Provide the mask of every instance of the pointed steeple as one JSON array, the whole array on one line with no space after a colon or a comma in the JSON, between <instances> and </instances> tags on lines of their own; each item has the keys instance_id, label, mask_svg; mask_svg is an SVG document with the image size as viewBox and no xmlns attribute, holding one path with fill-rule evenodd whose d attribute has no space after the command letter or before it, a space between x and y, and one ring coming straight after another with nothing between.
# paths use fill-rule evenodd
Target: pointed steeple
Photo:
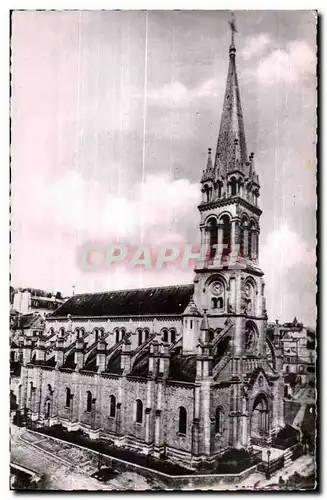
<instances>
[{"instance_id":1,"label":"pointed steeple","mask_svg":"<svg viewBox=\"0 0 327 500\"><path fill-rule=\"evenodd\" d=\"M206 170L203 171L201 182L205 182L209 180L210 180L214 181L215 179L214 170L212 162L212 158L211 154L212 150L210 147L208 150L208 156Z\"/></svg>"},{"instance_id":2,"label":"pointed steeple","mask_svg":"<svg viewBox=\"0 0 327 500\"><path fill-rule=\"evenodd\" d=\"M230 23L231 29L231 43L229 49L229 65L227 81L217 145L215 161L215 171L220 176L225 176L229 171L238 170L242 171L245 175L249 175L249 163L247 153L246 142L240 96L239 88L236 69L236 50L234 40L234 34L236 31L234 18Z\"/></svg>"}]
</instances>

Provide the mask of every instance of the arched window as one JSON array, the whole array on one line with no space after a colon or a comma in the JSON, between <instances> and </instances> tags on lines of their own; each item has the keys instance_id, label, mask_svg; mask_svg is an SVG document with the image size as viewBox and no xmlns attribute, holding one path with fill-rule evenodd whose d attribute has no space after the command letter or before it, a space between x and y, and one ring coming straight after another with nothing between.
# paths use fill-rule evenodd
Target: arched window
<instances>
[{"instance_id":1,"label":"arched window","mask_svg":"<svg viewBox=\"0 0 327 500\"><path fill-rule=\"evenodd\" d=\"M209 185L205 185L203 189L203 190L205 197L205 202L207 202L207 203L211 201L212 189L207 186Z\"/></svg>"},{"instance_id":2,"label":"arched window","mask_svg":"<svg viewBox=\"0 0 327 500\"><path fill-rule=\"evenodd\" d=\"M214 297L211 298L211 303L212 309L217 309L218 305L218 298Z\"/></svg>"},{"instance_id":3,"label":"arched window","mask_svg":"<svg viewBox=\"0 0 327 500\"><path fill-rule=\"evenodd\" d=\"M114 395L111 395L110 398L110 417L111 417L115 418L116 414L116 399Z\"/></svg>"},{"instance_id":4,"label":"arched window","mask_svg":"<svg viewBox=\"0 0 327 500\"><path fill-rule=\"evenodd\" d=\"M184 407L180 407L179 410L179 433L185 435L186 435L187 423L187 413L185 408Z\"/></svg>"},{"instance_id":5,"label":"arched window","mask_svg":"<svg viewBox=\"0 0 327 500\"><path fill-rule=\"evenodd\" d=\"M121 339L123 339L125 337L126 333L126 332L125 328L121 328Z\"/></svg>"},{"instance_id":6,"label":"arched window","mask_svg":"<svg viewBox=\"0 0 327 500\"><path fill-rule=\"evenodd\" d=\"M138 346L140 346L142 344L143 340L143 333L141 329L139 329L138 332Z\"/></svg>"},{"instance_id":7,"label":"arched window","mask_svg":"<svg viewBox=\"0 0 327 500\"><path fill-rule=\"evenodd\" d=\"M149 331L150 330L146 329L144 331L145 336L145 340L147 340L148 339L150 334L149 335Z\"/></svg>"},{"instance_id":8,"label":"arched window","mask_svg":"<svg viewBox=\"0 0 327 500\"><path fill-rule=\"evenodd\" d=\"M176 338L176 332L173 328L170 332L171 336L171 343L174 343Z\"/></svg>"},{"instance_id":9,"label":"arched window","mask_svg":"<svg viewBox=\"0 0 327 500\"><path fill-rule=\"evenodd\" d=\"M99 337L99 331L96 327L96 329L94 329L95 341L98 341Z\"/></svg>"},{"instance_id":10,"label":"arched window","mask_svg":"<svg viewBox=\"0 0 327 500\"><path fill-rule=\"evenodd\" d=\"M233 177L231 180L231 196L235 196L237 193L237 182L235 178Z\"/></svg>"},{"instance_id":11,"label":"arched window","mask_svg":"<svg viewBox=\"0 0 327 500\"><path fill-rule=\"evenodd\" d=\"M104 336L105 332L104 328L100 328L99 331L99 338L102 338Z\"/></svg>"},{"instance_id":12,"label":"arched window","mask_svg":"<svg viewBox=\"0 0 327 500\"><path fill-rule=\"evenodd\" d=\"M162 333L163 337L163 342L168 342L168 330L164 329Z\"/></svg>"},{"instance_id":13,"label":"arched window","mask_svg":"<svg viewBox=\"0 0 327 500\"><path fill-rule=\"evenodd\" d=\"M116 343L118 343L120 339L119 334L120 334L119 329L115 329L115 337Z\"/></svg>"},{"instance_id":14,"label":"arched window","mask_svg":"<svg viewBox=\"0 0 327 500\"><path fill-rule=\"evenodd\" d=\"M141 400L137 399L136 402L136 422L138 423L142 423L143 419L143 404Z\"/></svg>"},{"instance_id":15,"label":"arched window","mask_svg":"<svg viewBox=\"0 0 327 500\"><path fill-rule=\"evenodd\" d=\"M33 382L30 382L30 398L32 398L33 388Z\"/></svg>"},{"instance_id":16,"label":"arched window","mask_svg":"<svg viewBox=\"0 0 327 500\"><path fill-rule=\"evenodd\" d=\"M250 259L256 258L255 257L255 251L253 237L255 229L255 226L253 222L250 223L248 234L248 255Z\"/></svg>"},{"instance_id":17,"label":"arched window","mask_svg":"<svg viewBox=\"0 0 327 500\"><path fill-rule=\"evenodd\" d=\"M221 183L219 181L217 188L218 190L217 193L219 199L221 197L222 187Z\"/></svg>"},{"instance_id":18,"label":"arched window","mask_svg":"<svg viewBox=\"0 0 327 500\"><path fill-rule=\"evenodd\" d=\"M208 222L209 240L209 258L213 258L215 255L217 250L216 246L218 242L218 231L217 222L215 218L211 218Z\"/></svg>"},{"instance_id":19,"label":"arched window","mask_svg":"<svg viewBox=\"0 0 327 500\"><path fill-rule=\"evenodd\" d=\"M65 406L68 408L70 407L71 397L71 393L70 388L66 388L66 402Z\"/></svg>"},{"instance_id":20,"label":"arched window","mask_svg":"<svg viewBox=\"0 0 327 500\"><path fill-rule=\"evenodd\" d=\"M217 407L216 409L215 416L215 431L216 435L217 433L221 434L223 430L223 411L221 407Z\"/></svg>"},{"instance_id":21,"label":"arched window","mask_svg":"<svg viewBox=\"0 0 327 500\"><path fill-rule=\"evenodd\" d=\"M223 242L224 247L223 251L223 255L229 255L231 247L231 225L230 218L226 215L222 217L223 231Z\"/></svg>"},{"instance_id":22,"label":"arched window","mask_svg":"<svg viewBox=\"0 0 327 500\"><path fill-rule=\"evenodd\" d=\"M79 338L80 336L80 330L81 329L77 328L75 330L76 337Z\"/></svg>"},{"instance_id":23,"label":"arched window","mask_svg":"<svg viewBox=\"0 0 327 500\"><path fill-rule=\"evenodd\" d=\"M90 391L87 391L87 399L86 412L91 412L92 408L92 395Z\"/></svg>"},{"instance_id":24,"label":"arched window","mask_svg":"<svg viewBox=\"0 0 327 500\"><path fill-rule=\"evenodd\" d=\"M245 257L244 252L245 245L244 244L245 232L247 228L247 222L246 218L243 217L241 222L240 229L240 252L239 252L242 257Z\"/></svg>"},{"instance_id":25,"label":"arched window","mask_svg":"<svg viewBox=\"0 0 327 500\"><path fill-rule=\"evenodd\" d=\"M18 388L18 406L21 407L22 405L22 385L20 384Z\"/></svg>"},{"instance_id":26,"label":"arched window","mask_svg":"<svg viewBox=\"0 0 327 500\"><path fill-rule=\"evenodd\" d=\"M59 336L62 337L65 335L65 330L62 326L59 331Z\"/></svg>"},{"instance_id":27,"label":"arched window","mask_svg":"<svg viewBox=\"0 0 327 500\"><path fill-rule=\"evenodd\" d=\"M46 407L45 418L50 418L51 410L51 403L49 399L46 403Z\"/></svg>"}]
</instances>

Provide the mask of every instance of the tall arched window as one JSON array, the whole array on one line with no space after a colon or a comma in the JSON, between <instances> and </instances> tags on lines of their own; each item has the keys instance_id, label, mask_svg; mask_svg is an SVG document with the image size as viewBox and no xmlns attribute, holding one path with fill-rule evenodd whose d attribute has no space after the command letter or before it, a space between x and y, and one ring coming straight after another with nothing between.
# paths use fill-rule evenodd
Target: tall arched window
<instances>
[{"instance_id":1,"label":"tall arched window","mask_svg":"<svg viewBox=\"0 0 327 500\"><path fill-rule=\"evenodd\" d=\"M250 259L253 259L255 256L255 249L253 243L253 236L255 228L255 226L253 222L250 223L248 234L248 255Z\"/></svg>"},{"instance_id":2,"label":"tall arched window","mask_svg":"<svg viewBox=\"0 0 327 500\"><path fill-rule=\"evenodd\" d=\"M187 413L185 408L184 407L180 407L179 410L179 433L185 435L186 435L187 423Z\"/></svg>"},{"instance_id":3,"label":"tall arched window","mask_svg":"<svg viewBox=\"0 0 327 500\"><path fill-rule=\"evenodd\" d=\"M75 330L76 337L79 338L80 336L80 330L81 329L77 328Z\"/></svg>"},{"instance_id":4,"label":"tall arched window","mask_svg":"<svg viewBox=\"0 0 327 500\"><path fill-rule=\"evenodd\" d=\"M140 346L142 344L143 340L143 333L141 329L139 329L138 332L138 346Z\"/></svg>"},{"instance_id":5,"label":"tall arched window","mask_svg":"<svg viewBox=\"0 0 327 500\"><path fill-rule=\"evenodd\" d=\"M143 404L141 400L137 399L136 402L136 422L138 423L142 423L143 419Z\"/></svg>"},{"instance_id":6,"label":"tall arched window","mask_svg":"<svg viewBox=\"0 0 327 500\"><path fill-rule=\"evenodd\" d=\"M91 412L92 408L92 395L90 391L87 391L87 401L86 410L87 412Z\"/></svg>"},{"instance_id":7,"label":"tall arched window","mask_svg":"<svg viewBox=\"0 0 327 500\"><path fill-rule=\"evenodd\" d=\"M171 343L174 343L176 339L176 332L173 328L170 332L171 336Z\"/></svg>"},{"instance_id":8,"label":"tall arched window","mask_svg":"<svg viewBox=\"0 0 327 500\"><path fill-rule=\"evenodd\" d=\"M99 331L96 327L95 331L94 329L95 341L98 341L99 337Z\"/></svg>"},{"instance_id":9,"label":"tall arched window","mask_svg":"<svg viewBox=\"0 0 327 500\"><path fill-rule=\"evenodd\" d=\"M163 342L168 342L168 330L166 329L165 328L162 332L163 338Z\"/></svg>"},{"instance_id":10,"label":"tall arched window","mask_svg":"<svg viewBox=\"0 0 327 500\"><path fill-rule=\"evenodd\" d=\"M49 399L46 403L45 419L46 418L50 418L51 410L51 403Z\"/></svg>"},{"instance_id":11,"label":"tall arched window","mask_svg":"<svg viewBox=\"0 0 327 500\"><path fill-rule=\"evenodd\" d=\"M235 196L237 193L237 182L235 178L233 177L231 180L231 196Z\"/></svg>"},{"instance_id":12,"label":"tall arched window","mask_svg":"<svg viewBox=\"0 0 327 500\"><path fill-rule=\"evenodd\" d=\"M114 395L111 395L110 398L110 417L111 417L115 418L116 414L116 399Z\"/></svg>"},{"instance_id":13,"label":"tall arched window","mask_svg":"<svg viewBox=\"0 0 327 500\"><path fill-rule=\"evenodd\" d=\"M215 416L215 431L216 435L217 433L221 434L223 430L223 411L221 407L217 407L216 409Z\"/></svg>"},{"instance_id":14,"label":"tall arched window","mask_svg":"<svg viewBox=\"0 0 327 500\"><path fill-rule=\"evenodd\" d=\"M115 329L115 337L116 343L118 343L120 339L119 338L119 329Z\"/></svg>"},{"instance_id":15,"label":"tall arched window","mask_svg":"<svg viewBox=\"0 0 327 500\"><path fill-rule=\"evenodd\" d=\"M245 217L243 217L241 222L240 229L240 254L243 258L244 256L244 251L245 245L244 243L245 233L247 226L247 221Z\"/></svg>"},{"instance_id":16,"label":"tall arched window","mask_svg":"<svg viewBox=\"0 0 327 500\"><path fill-rule=\"evenodd\" d=\"M70 388L66 388L66 402L65 406L69 408L70 407L71 397L71 393Z\"/></svg>"},{"instance_id":17,"label":"tall arched window","mask_svg":"<svg viewBox=\"0 0 327 500\"><path fill-rule=\"evenodd\" d=\"M148 339L150 334L148 329L145 329L144 332L145 336L145 340L147 340Z\"/></svg>"},{"instance_id":18,"label":"tall arched window","mask_svg":"<svg viewBox=\"0 0 327 500\"><path fill-rule=\"evenodd\" d=\"M231 247L231 225L230 218L226 215L222 217L223 229L223 242L222 242L224 246L223 255L229 255Z\"/></svg>"},{"instance_id":19,"label":"tall arched window","mask_svg":"<svg viewBox=\"0 0 327 500\"><path fill-rule=\"evenodd\" d=\"M209 240L209 258L213 258L215 255L217 250L216 246L218 242L218 231L217 222L215 218L211 218L208 222Z\"/></svg>"},{"instance_id":20,"label":"tall arched window","mask_svg":"<svg viewBox=\"0 0 327 500\"><path fill-rule=\"evenodd\" d=\"M65 335L65 330L62 326L59 331L59 336L62 337Z\"/></svg>"},{"instance_id":21,"label":"tall arched window","mask_svg":"<svg viewBox=\"0 0 327 500\"><path fill-rule=\"evenodd\" d=\"M125 328L121 328L121 339L123 339L125 337L126 333L126 332Z\"/></svg>"}]
</instances>

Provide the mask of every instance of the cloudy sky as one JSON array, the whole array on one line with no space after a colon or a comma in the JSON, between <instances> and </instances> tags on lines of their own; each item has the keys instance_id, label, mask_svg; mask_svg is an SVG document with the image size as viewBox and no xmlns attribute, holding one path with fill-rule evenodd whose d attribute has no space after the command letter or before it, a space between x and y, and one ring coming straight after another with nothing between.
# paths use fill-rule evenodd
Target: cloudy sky
<instances>
[{"instance_id":1,"label":"cloudy sky","mask_svg":"<svg viewBox=\"0 0 327 500\"><path fill-rule=\"evenodd\" d=\"M32 286L71 295L73 284L77 293L123 288L193 282L193 270L131 271L123 267L105 273L82 270L78 255L84 246L109 245L121 240L134 247L140 243L156 246L166 242L195 243L199 241L197 204L200 198L199 180L206 161L208 146L215 150L228 66L229 26L230 13L224 11L68 12L14 12L12 24L12 286ZM315 325L315 241L316 173L315 61L316 23L314 14L308 11L236 11L237 64L248 149L254 152L261 183L261 206L260 263L265 275L269 320L290 321L295 315L306 324Z\"/></svg>"}]
</instances>

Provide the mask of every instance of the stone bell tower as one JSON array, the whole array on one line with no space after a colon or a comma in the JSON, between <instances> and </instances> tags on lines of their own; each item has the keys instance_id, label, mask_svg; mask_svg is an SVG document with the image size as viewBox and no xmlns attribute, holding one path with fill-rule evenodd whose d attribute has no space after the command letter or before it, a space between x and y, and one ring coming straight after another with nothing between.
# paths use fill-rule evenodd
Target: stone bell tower
<instances>
[{"instance_id":1,"label":"stone bell tower","mask_svg":"<svg viewBox=\"0 0 327 500\"><path fill-rule=\"evenodd\" d=\"M266 310L265 305L263 275L258 263L259 249L260 216L262 212L259 206L260 184L255 168L254 153L248 155L236 66L236 50L234 40L235 25L231 23L232 30L231 43L229 49L229 66L217 145L215 155L209 148L207 163L201 179L202 199L200 205L201 257L198 261L195 270L195 283L194 302L201 315L206 308L212 338L223 330L227 322L233 322L233 331L230 346L236 356L242 356L245 352L263 356L265 349ZM198 339L194 339L194 348Z\"/></svg>"},{"instance_id":2,"label":"stone bell tower","mask_svg":"<svg viewBox=\"0 0 327 500\"><path fill-rule=\"evenodd\" d=\"M259 266L259 239L261 210L259 206L260 186L253 153L248 154L236 66L236 50L234 40L235 24L231 21L231 43L229 49L229 66L220 126L215 154L209 149L206 167L203 172L201 180L202 199L200 205L201 257L195 266L194 294L184 314L183 321L183 353L196 355L197 366L197 381L200 387L200 405L199 434L203 439L203 454L210 457L227 447L247 447L253 444L265 445L270 443L273 436L283 424L283 382L280 372L279 355L274 346L268 343L266 336L267 317L264 293L263 273Z\"/></svg>"}]
</instances>

